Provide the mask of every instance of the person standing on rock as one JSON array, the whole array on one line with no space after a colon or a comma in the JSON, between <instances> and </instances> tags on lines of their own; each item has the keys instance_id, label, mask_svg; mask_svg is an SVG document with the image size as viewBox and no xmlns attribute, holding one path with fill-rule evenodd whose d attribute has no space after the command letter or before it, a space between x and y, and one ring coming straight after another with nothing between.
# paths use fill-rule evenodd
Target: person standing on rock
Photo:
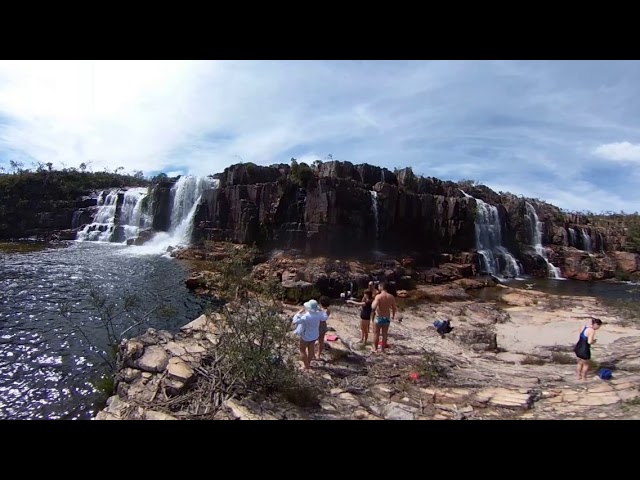
<instances>
[{"instance_id":1,"label":"person standing on rock","mask_svg":"<svg viewBox=\"0 0 640 480\"><path fill-rule=\"evenodd\" d=\"M318 348L318 358L319 360L325 345L324 341L326 333L328 330L327 322L330 312L329 308L331 301L327 296L321 296L319 300L320 300L321 310L325 313L327 318L320 321L319 327Z\"/></svg>"},{"instance_id":2,"label":"person standing on rock","mask_svg":"<svg viewBox=\"0 0 640 480\"><path fill-rule=\"evenodd\" d=\"M595 332L602 326L602 321L596 318L592 318L591 325L586 325L581 328L579 339L574 349L574 351L577 357L577 370L578 380L586 380L586 376L589 368L589 362L591 358L591 345L596 343Z\"/></svg>"},{"instance_id":3,"label":"person standing on rock","mask_svg":"<svg viewBox=\"0 0 640 480\"><path fill-rule=\"evenodd\" d=\"M368 339L368 335L370 331L370 322L373 315L373 311L372 306L374 298L372 292L369 290L365 290L362 302L357 302L353 300L347 300L347 303L353 304L361 307L360 316L361 344L366 345Z\"/></svg>"},{"instance_id":4,"label":"person standing on rock","mask_svg":"<svg viewBox=\"0 0 640 480\"><path fill-rule=\"evenodd\" d=\"M374 333L374 338L373 351L377 352L381 332L382 334L382 351L388 347L387 339L388 331L391 321L395 321L397 307L395 297L387 291L387 286L385 282L380 282L379 287L380 293L375 298L373 302L372 307L375 312Z\"/></svg>"},{"instance_id":5,"label":"person standing on rock","mask_svg":"<svg viewBox=\"0 0 640 480\"><path fill-rule=\"evenodd\" d=\"M310 361L315 359L315 344L319 336L319 332L320 322L327 319L327 313L321 310L317 301L312 299L304 304L304 308L295 314L292 322L296 327L295 333L300 337L299 344L301 359L304 365L304 369L307 370L310 368Z\"/></svg>"}]
</instances>

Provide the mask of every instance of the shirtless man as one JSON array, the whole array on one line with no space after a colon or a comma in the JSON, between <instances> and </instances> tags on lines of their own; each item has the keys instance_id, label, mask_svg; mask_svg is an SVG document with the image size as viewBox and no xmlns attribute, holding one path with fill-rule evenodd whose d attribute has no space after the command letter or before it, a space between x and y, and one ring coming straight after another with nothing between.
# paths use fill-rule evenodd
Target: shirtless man
<instances>
[{"instance_id":1,"label":"shirtless man","mask_svg":"<svg viewBox=\"0 0 640 480\"><path fill-rule=\"evenodd\" d=\"M387 342L387 336L390 323L395 320L395 316L397 311L396 301L394 296L387 292L386 286L386 282L380 282L379 287L380 293L375 298L372 305L372 308L375 313L373 347L373 351L377 352L380 335L381 330L382 332L382 351L388 347Z\"/></svg>"}]
</instances>

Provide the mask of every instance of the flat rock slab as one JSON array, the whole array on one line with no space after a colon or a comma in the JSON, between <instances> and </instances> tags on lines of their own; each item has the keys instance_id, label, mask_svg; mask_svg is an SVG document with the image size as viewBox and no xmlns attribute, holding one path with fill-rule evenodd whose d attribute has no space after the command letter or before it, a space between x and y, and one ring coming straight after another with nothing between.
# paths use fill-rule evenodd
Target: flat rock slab
<instances>
[{"instance_id":1,"label":"flat rock slab","mask_svg":"<svg viewBox=\"0 0 640 480\"><path fill-rule=\"evenodd\" d=\"M611 405L620 402L621 400L619 396L615 394L593 394L578 399L576 404L582 406L596 406Z\"/></svg>"},{"instance_id":2,"label":"flat rock slab","mask_svg":"<svg viewBox=\"0 0 640 480\"><path fill-rule=\"evenodd\" d=\"M501 361L506 362L511 362L519 364L526 358L526 356L522 354L513 353L509 352L501 352L496 355L496 358Z\"/></svg>"},{"instance_id":3,"label":"flat rock slab","mask_svg":"<svg viewBox=\"0 0 640 480\"><path fill-rule=\"evenodd\" d=\"M163 347L154 345L146 348L144 354L136 362L136 367L143 371L155 373L163 372L167 366L169 360L169 356L166 352Z\"/></svg>"},{"instance_id":4,"label":"flat rock slab","mask_svg":"<svg viewBox=\"0 0 640 480\"><path fill-rule=\"evenodd\" d=\"M343 403L349 406L354 407L359 407L360 403L354 395L350 393L346 392L342 393L341 393L336 397Z\"/></svg>"},{"instance_id":5,"label":"flat rock slab","mask_svg":"<svg viewBox=\"0 0 640 480\"><path fill-rule=\"evenodd\" d=\"M167 374L172 378L185 383L189 382L193 377L195 372L188 364L181 359L177 357L172 357L169 361L167 367Z\"/></svg>"},{"instance_id":6,"label":"flat rock slab","mask_svg":"<svg viewBox=\"0 0 640 480\"><path fill-rule=\"evenodd\" d=\"M215 326L214 320L206 315L203 314L195 320L181 327L181 330L185 332L191 332L198 331L208 333L217 333L217 329Z\"/></svg>"},{"instance_id":7,"label":"flat rock slab","mask_svg":"<svg viewBox=\"0 0 640 480\"><path fill-rule=\"evenodd\" d=\"M532 403L532 398L530 394L526 393L521 393L521 390L514 390L503 388L488 388L479 391L475 395L475 399L481 403L487 403L494 406L509 408L524 409L528 409Z\"/></svg>"},{"instance_id":8,"label":"flat rock slab","mask_svg":"<svg viewBox=\"0 0 640 480\"><path fill-rule=\"evenodd\" d=\"M232 413L235 418L241 420L278 420L275 416L268 414L257 414L248 409L247 407L232 399L225 401L225 405Z\"/></svg>"},{"instance_id":9,"label":"flat rock slab","mask_svg":"<svg viewBox=\"0 0 640 480\"><path fill-rule=\"evenodd\" d=\"M417 409L402 404L391 402L387 407L383 409L383 415L385 420L414 420L417 412Z\"/></svg>"},{"instance_id":10,"label":"flat rock slab","mask_svg":"<svg viewBox=\"0 0 640 480\"><path fill-rule=\"evenodd\" d=\"M178 356L182 356L186 354L186 351L183 345L179 343L175 342L170 342L166 344L165 348L171 355Z\"/></svg>"},{"instance_id":11,"label":"flat rock slab","mask_svg":"<svg viewBox=\"0 0 640 480\"><path fill-rule=\"evenodd\" d=\"M147 420L178 420L177 418L167 414L161 412L150 410L146 410L144 413L144 419Z\"/></svg>"}]
</instances>

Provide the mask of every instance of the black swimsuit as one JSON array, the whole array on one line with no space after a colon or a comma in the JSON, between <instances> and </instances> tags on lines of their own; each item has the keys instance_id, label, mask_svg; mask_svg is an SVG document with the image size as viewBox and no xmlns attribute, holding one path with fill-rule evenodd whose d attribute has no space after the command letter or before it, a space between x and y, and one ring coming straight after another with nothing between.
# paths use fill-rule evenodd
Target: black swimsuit
<instances>
[{"instance_id":1,"label":"black swimsuit","mask_svg":"<svg viewBox=\"0 0 640 480\"><path fill-rule=\"evenodd\" d=\"M372 309L372 303L374 302L365 301L365 305L361 308L360 317L363 320L369 320L371 319Z\"/></svg>"},{"instance_id":2,"label":"black swimsuit","mask_svg":"<svg viewBox=\"0 0 640 480\"><path fill-rule=\"evenodd\" d=\"M591 356L590 345L588 342L588 337L584 332L590 327L585 326L580 334L579 339L575 347L574 346L574 351L577 357L583 360L590 360Z\"/></svg>"}]
</instances>

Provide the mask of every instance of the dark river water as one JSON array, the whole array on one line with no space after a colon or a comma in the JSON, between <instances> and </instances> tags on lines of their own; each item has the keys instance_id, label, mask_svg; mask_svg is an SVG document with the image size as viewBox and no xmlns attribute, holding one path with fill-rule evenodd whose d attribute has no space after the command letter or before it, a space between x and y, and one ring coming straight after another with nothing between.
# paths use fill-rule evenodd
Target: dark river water
<instances>
[{"instance_id":1,"label":"dark river water","mask_svg":"<svg viewBox=\"0 0 640 480\"><path fill-rule=\"evenodd\" d=\"M547 293L561 295L590 296L598 298L605 304L613 307L640 301L640 284L632 282L602 281L591 282L568 280L559 280L548 278L530 278L506 280L503 284L515 288L530 289ZM495 300L501 292L497 287L469 290L473 296L486 300Z\"/></svg>"},{"instance_id":2,"label":"dark river water","mask_svg":"<svg viewBox=\"0 0 640 480\"><path fill-rule=\"evenodd\" d=\"M134 294L140 299L132 312L123 315L114 321L117 334L156 307L144 326L173 331L199 316L205 308L204 302L184 287L185 270L177 261L157 254L140 255L136 247L108 244L74 242L67 248L53 248L27 253L8 253L0 251L0 419L89 419L95 414L106 397L96 386L100 385L99 379L109 374L109 368L96 352L107 352L109 338L89 295L90 289L96 289L108 302L117 304L116 311L120 311L126 296ZM127 337L140 333L141 326L128 332ZM71 311L66 318L62 314L63 304Z\"/></svg>"}]
</instances>

